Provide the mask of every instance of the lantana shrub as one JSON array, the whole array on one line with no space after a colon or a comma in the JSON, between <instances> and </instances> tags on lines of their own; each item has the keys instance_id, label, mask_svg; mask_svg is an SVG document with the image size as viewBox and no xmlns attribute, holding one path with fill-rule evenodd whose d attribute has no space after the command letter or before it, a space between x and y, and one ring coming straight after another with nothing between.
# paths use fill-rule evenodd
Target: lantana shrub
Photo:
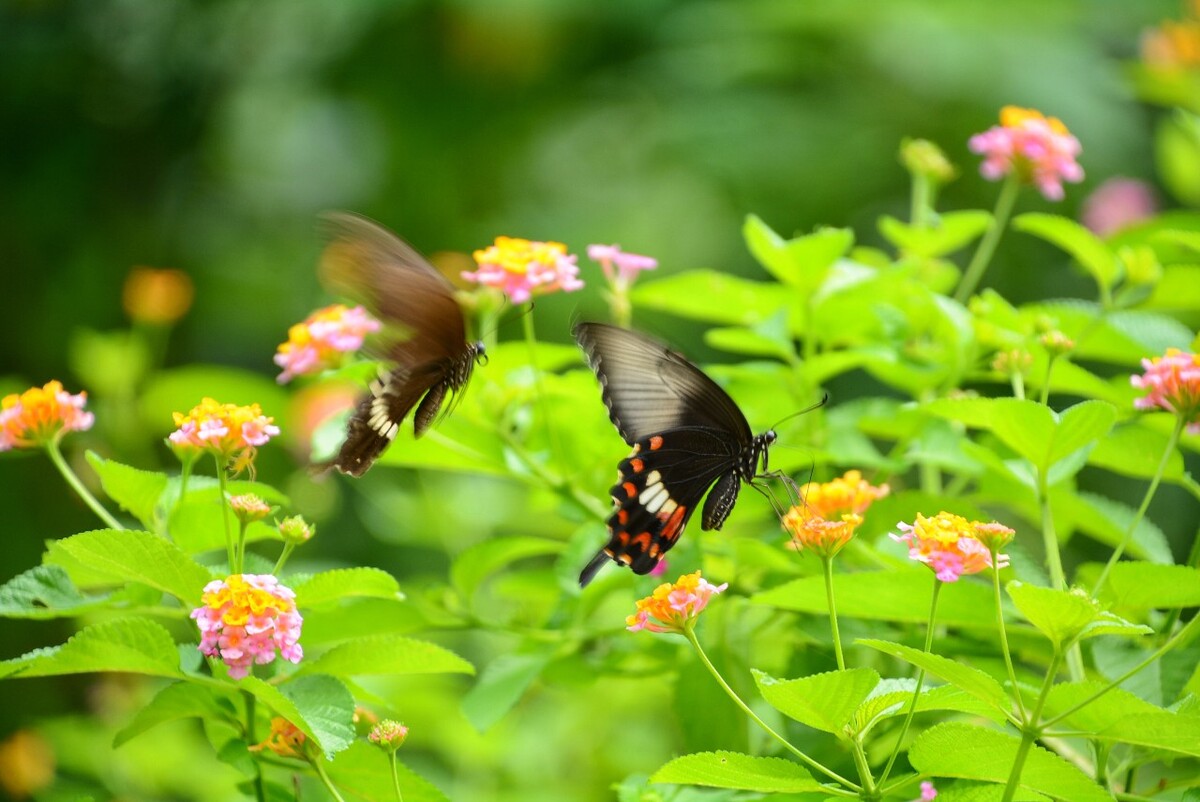
<instances>
[{"instance_id":1,"label":"lantana shrub","mask_svg":"<svg viewBox=\"0 0 1200 802\"><path fill-rule=\"evenodd\" d=\"M640 704L678 693L672 710L685 737L674 756L624 755L638 770L608 779L622 799L687 799L685 785L726 789L718 798L1092 800L1184 799L1200 785L1200 677L1195 655L1200 547L1176 556L1150 513L1164 483L1200 497L1180 458L1200 446L1200 365L1195 334L1167 311L1197 315L1200 296L1185 283L1200 255L1200 236L1152 218L1103 237L1060 215L1015 212L1023 193L1057 200L1082 178L1088 138L1035 110L1005 108L999 125L970 140L984 179L1000 181L995 212L935 209L936 189L959 172L931 142L905 142L903 160L918 187L909 220L880 219L884 248L857 244L870 233L830 227L789 238L749 215L742 234L763 275L750 279L714 270L660 271L655 258L592 244L585 265L562 243L503 237L478 252L463 299L490 357L436 431L414 443L409 425L372 471L494 477L558 508L555 527L532 526L534 504L514 506L496 535L453 555L446 581L407 599L394 575L375 567L326 566L305 556L342 525L334 515L316 531L261 466L287 432L265 399L217 399L218 390L198 387L189 412L177 411L163 447L179 467L161 472L87 453L87 480L62 452L96 425L86 397L54 381L2 400L0 450L43 450L104 527L51 540L41 562L0 587L0 616L80 622L69 641L0 662L5 679L114 672L146 676L154 695L115 735L122 746L177 718L199 720L212 752L234 775L221 798L291 799L299 786L336 799L444 800L451 792L406 766L407 754L439 754L430 734L446 722L413 720L404 675L475 674L477 667L445 644L470 647L476 634L503 643L457 702L470 725L485 733L547 687L585 688L603 677L637 678ZM722 534L691 525L655 579L609 565L585 591L573 579L603 539L612 469L627 451L609 425L591 372L562 336L535 335L536 308L520 309L524 339L500 340L496 324L506 307L558 292L600 293L615 323L630 326L667 313L706 326L705 343L731 357L709 369L757 426L780 421L769 474L755 480L768 498L745 491ZM292 326L273 359L298 396L374 371L356 352L381 326L364 308L333 305ZM1016 235L1045 240L1045 271L1082 271L1094 285L1092 297L1011 302L984 286L992 254ZM316 429L309 460L320 465L344 429L347 411ZM1127 491L1118 499L1095 492L1088 476L1115 477ZM141 316L167 326L183 311L157 314L140 292ZM865 386L871 394L823 398L829 386ZM423 521L397 518L401 540ZM604 798L605 788L580 790L580 799ZM568 745L538 738L546 753Z\"/></svg>"}]
</instances>

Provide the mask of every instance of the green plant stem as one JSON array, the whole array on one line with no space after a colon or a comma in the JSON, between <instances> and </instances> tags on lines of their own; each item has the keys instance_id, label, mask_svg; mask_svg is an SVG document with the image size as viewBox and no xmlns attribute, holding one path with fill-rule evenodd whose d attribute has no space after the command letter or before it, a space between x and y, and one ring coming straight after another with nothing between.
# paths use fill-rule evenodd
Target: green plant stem
<instances>
[{"instance_id":1,"label":"green plant stem","mask_svg":"<svg viewBox=\"0 0 1200 802\"><path fill-rule=\"evenodd\" d=\"M1022 697L1016 678L1005 626L999 577L999 571L996 567L998 559L998 551L993 549L991 553L993 585L998 629L1002 651L1009 679L1012 686L1012 693L1017 703L1022 725L1028 723Z\"/></svg>"},{"instance_id":2,"label":"green plant stem","mask_svg":"<svg viewBox=\"0 0 1200 802\"><path fill-rule=\"evenodd\" d=\"M632 321L632 308L629 296L629 286L613 279L609 284L609 290L607 296L610 311L614 324L622 328L630 329Z\"/></svg>"},{"instance_id":3,"label":"green plant stem","mask_svg":"<svg viewBox=\"0 0 1200 802\"><path fill-rule=\"evenodd\" d=\"M1063 720L1111 691L1158 659L1164 654L1172 649L1178 643L1193 634L1194 630L1200 629L1200 616L1197 616L1158 649L1135 666L1126 672L1083 700L1045 722L1044 727L1049 727Z\"/></svg>"},{"instance_id":4,"label":"green plant stem","mask_svg":"<svg viewBox=\"0 0 1200 802\"><path fill-rule=\"evenodd\" d=\"M927 175L919 172L914 172L910 200L911 204L910 217L911 224L915 227L924 228L929 226L930 211L932 211L933 199L932 183Z\"/></svg>"},{"instance_id":5,"label":"green plant stem","mask_svg":"<svg viewBox=\"0 0 1200 802\"><path fill-rule=\"evenodd\" d=\"M246 532L248 523L239 519L239 528L237 542L237 549L236 554L239 566L245 566L246 544Z\"/></svg>"},{"instance_id":6,"label":"green plant stem","mask_svg":"<svg viewBox=\"0 0 1200 802\"><path fill-rule=\"evenodd\" d=\"M226 539L227 553L230 575L241 573L240 567L237 563L236 556L236 549L229 518L230 511L226 494L227 482L221 455L213 454L216 462L219 491L219 502Z\"/></svg>"},{"instance_id":7,"label":"green plant stem","mask_svg":"<svg viewBox=\"0 0 1200 802\"><path fill-rule=\"evenodd\" d=\"M558 454L562 453L557 441L557 436L551 422L550 407L536 358L537 346L532 307L528 313L522 316L523 329L529 353L529 367L533 372L535 392L537 396L552 458L557 462Z\"/></svg>"},{"instance_id":8,"label":"green plant stem","mask_svg":"<svg viewBox=\"0 0 1200 802\"><path fill-rule=\"evenodd\" d=\"M600 520L606 520L610 513L609 509L605 507L596 499L572 483L538 462L512 435L502 424L499 433L505 444L540 481L543 486L548 486L556 492L575 503L585 511Z\"/></svg>"},{"instance_id":9,"label":"green plant stem","mask_svg":"<svg viewBox=\"0 0 1200 802\"><path fill-rule=\"evenodd\" d=\"M852 745L852 754L863 787L862 798L870 800L878 798L878 794L861 741L856 738Z\"/></svg>"},{"instance_id":10,"label":"green plant stem","mask_svg":"<svg viewBox=\"0 0 1200 802\"><path fill-rule=\"evenodd\" d=\"M913 698L892 752L880 777L880 785L886 781L897 758L905 737L914 718L925 676L925 668L918 668ZM930 653L932 644L936 612L940 590L944 583L935 577L935 583L931 600L930 611L924 648L924 653Z\"/></svg>"},{"instance_id":11,"label":"green plant stem","mask_svg":"<svg viewBox=\"0 0 1200 802\"><path fill-rule=\"evenodd\" d=\"M57 439L52 439L45 443L45 450L54 465L68 484L93 512L109 527L113 529L125 529L89 491L67 463L60 450Z\"/></svg>"},{"instance_id":12,"label":"green plant stem","mask_svg":"<svg viewBox=\"0 0 1200 802\"><path fill-rule=\"evenodd\" d=\"M973 256L954 295L954 299L960 303L965 304L975 290L993 256L1013 209L1019 188L1019 180L1013 172L1005 180L1001 187L993 213L991 222Z\"/></svg>"},{"instance_id":13,"label":"green plant stem","mask_svg":"<svg viewBox=\"0 0 1200 802\"><path fill-rule=\"evenodd\" d=\"M836 659L839 670L845 670L845 665L836 609L833 581L833 557L822 557L828 606L832 636Z\"/></svg>"},{"instance_id":14,"label":"green plant stem","mask_svg":"<svg viewBox=\"0 0 1200 802\"><path fill-rule=\"evenodd\" d=\"M338 802L346 802L333 784L322 764L324 758L319 756L313 756L308 758L308 762L312 765L315 771L333 798Z\"/></svg>"},{"instance_id":15,"label":"green plant stem","mask_svg":"<svg viewBox=\"0 0 1200 802\"><path fill-rule=\"evenodd\" d=\"M256 744L258 740L255 734L256 697L248 691L244 691L246 715L246 739L249 744ZM266 793L261 768L255 760L255 773L254 782L255 794L258 802L266 802Z\"/></svg>"},{"instance_id":16,"label":"green plant stem","mask_svg":"<svg viewBox=\"0 0 1200 802\"><path fill-rule=\"evenodd\" d=\"M1160 631L1164 642L1169 639L1181 615L1182 607L1176 607L1169 612ZM1196 568L1198 560L1200 562L1200 529L1194 537L1190 552L1184 564L1189 567Z\"/></svg>"},{"instance_id":17,"label":"green plant stem","mask_svg":"<svg viewBox=\"0 0 1200 802\"><path fill-rule=\"evenodd\" d=\"M282 570L287 560L295 549L296 544L291 542L285 543L281 554L272 570L272 575L279 577Z\"/></svg>"},{"instance_id":18,"label":"green plant stem","mask_svg":"<svg viewBox=\"0 0 1200 802\"><path fill-rule=\"evenodd\" d=\"M1043 685L1031 714L1022 732L1022 738L1017 751L1010 774L1006 783L1001 802L1012 802L1029 751L1042 729L1038 722L1062 659L1061 653L1056 649L1050 662Z\"/></svg>"},{"instance_id":19,"label":"green plant stem","mask_svg":"<svg viewBox=\"0 0 1200 802\"><path fill-rule=\"evenodd\" d=\"M396 753L392 751L389 756L390 768L392 780L397 802L403 802L403 799L398 774Z\"/></svg>"},{"instance_id":20,"label":"green plant stem","mask_svg":"<svg viewBox=\"0 0 1200 802\"><path fill-rule=\"evenodd\" d=\"M1023 374L1018 370L1014 370L1011 375L1011 385L1013 390L1013 394L1015 398L1023 400L1026 398L1026 393Z\"/></svg>"},{"instance_id":21,"label":"green plant stem","mask_svg":"<svg viewBox=\"0 0 1200 802\"><path fill-rule=\"evenodd\" d=\"M1094 596L1098 596L1105 583L1112 568L1120 558L1145 514L1163 476L1170 458L1174 451L1187 420L1177 415L1175 424L1157 468L1144 497L1121 541L1106 564L1092 591Z\"/></svg>"},{"instance_id":22,"label":"green plant stem","mask_svg":"<svg viewBox=\"0 0 1200 802\"><path fill-rule=\"evenodd\" d=\"M686 628L683 633L695 650L701 661L720 686L737 706L753 721L807 766L821 773L855 792L862 791L861 787L827 768L798 749L761 719L740 697L727 683L708 657L691 628Z\"/></svg>"},{"instance_id":23,"label":"green plant stem","mask_svg":"<svg viewBox=\"0 0 1200 802\"><path fill-rule=\"evenodd\" d=\"M1043 471L1039 469L1037 480L1037 491L1041 517L1043 541L1052 587L1058 590L1066 589L1065 574L1062 563L1050 502L1047 482Z\"/></svg>"},{"instance_id":24,"label":"green plant stem","mask_svg":"<svg viewBox=\"0 0 1200 802\"><path fill-rule=\"evenodd\" d=\"M1040 391L1039 402L1044 406L1048 406L1048 400L1050 392L1050 384L1054 366L1057 359L1057 355L1051 355L1048 360L1045 377Z\"/></svg>"}]
</instances>

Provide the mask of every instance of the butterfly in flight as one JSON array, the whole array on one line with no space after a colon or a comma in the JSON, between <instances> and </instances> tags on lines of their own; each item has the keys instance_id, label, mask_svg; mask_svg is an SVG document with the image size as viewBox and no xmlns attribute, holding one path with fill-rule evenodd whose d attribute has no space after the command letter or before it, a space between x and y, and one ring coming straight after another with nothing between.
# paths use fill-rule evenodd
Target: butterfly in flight
<instances>
[{"instance_id":1,"label":"butterfly in flight","mask_svg":"<svg viewBox=\"0 0 1200 802\"><path fill-rule=\"evenodd\" d=\"M600 323L579 323L572 331L601 385L603 399L615 427L634 452L618 465L619 477L611 492L616 508L607 521L611 539L580 572L580 586L586 585L609 559L627 566L639 575L650 572L677 541L693 512L707 493L701 521L703 530L720 529L733 507L742 481L754 486L753 479L767 471L767 450L777 437L773 430L754 436L743 413L725 391L686 358L643 334Z\"/></svg>"},{"instance_id":2,"label":"butterfly in flight","mask_svg":"<svg viewBox=\"0 0 1200 802\"><path fill-rule=\"evenodd\" d=\"M360 301L384 324L383 337L388 343L380 354L389 365L370 386L370 391L360 400L347 425L347 436L337 455L326 465L357 478L367 471L395 437L402 422L415 407L413 419L414 437L420 437L429 427L453 408L454 401L469 381L475 364L486 361L483 342L469 343L466 338L466 323L450 282L409 245L378 224L355 214L336 212L321 216L329 240L321 259L323 277L334 290ZM442 409L449 394L451 403Z\"/></svg>"}]
</instances>

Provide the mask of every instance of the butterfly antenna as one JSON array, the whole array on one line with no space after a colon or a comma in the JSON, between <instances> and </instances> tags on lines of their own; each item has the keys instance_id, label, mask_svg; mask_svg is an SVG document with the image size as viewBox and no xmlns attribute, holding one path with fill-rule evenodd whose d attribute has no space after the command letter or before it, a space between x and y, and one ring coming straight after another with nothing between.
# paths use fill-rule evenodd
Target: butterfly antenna
<instances>
[{"instance_id":1,"label":"butterfly antenna","mask_svg":"<svg viewBox=\"0 0 1200 802\"><path fill-rule=\"evenodd\" d=\"M788 420L815 410L827 404L830 399L828 392L825 392L820 400L809 406L786 416L775 423L771 428L776 429L780 425Z\"/></svg>"}]
</instances>

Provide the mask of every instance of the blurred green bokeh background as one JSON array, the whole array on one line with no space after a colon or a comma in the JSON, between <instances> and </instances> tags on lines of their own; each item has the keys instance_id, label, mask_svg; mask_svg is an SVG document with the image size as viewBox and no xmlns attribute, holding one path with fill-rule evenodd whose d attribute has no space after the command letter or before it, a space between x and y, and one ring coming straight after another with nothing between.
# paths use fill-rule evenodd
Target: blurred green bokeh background
<instances>
[{"instance_id":1,"label":"blurred green bokeh background","mask_svg":"<svg viewBox=\"0 0 1200 802\"><path fill-rule=\"evenodd\" d=\"M1011 0L1007 3L900 0L869 3L738 0L459 0L455 2L345 2L341 0L77 0L11 0L0 9L1 244L7 288L0 296L0 391L17 391L56 377L105 401L80 375L83 333L127 326L120 304L121 283L133 264L182 268L196 281L196 303L168 343L167 365L218 364L273 377L272 354L291 324L328 299L317 284L315 214L330 207L355 210L382 221L426 252L473 250L501 234L560 240L580 254L589 242L611 242L660 258L662 273L704 266L758 275L740 237L741 221L751 211L785 234L827 224L853 227L864 244L878 244L873 221L883 212L905 217L910 183L896 156L902 137L924 137L941 144L962 172L941 196L946 208L992 208L997 187L980 179L966 139L991 125L1005 103L1031 107L1061 118L1081 140L1087 179L1056 205L1024 192L1018 210L1046 209L1073 216L1090 189L1115 174L1155 181L1153 130L1161 111L1136 102L1123 65L1136 56L1140 29L1181 12L1176 0ZM44 541L93 526L86 508L70 502L48 462L37 455L0 458L6 529L0 579L35 565ZM1007 236L987 280L1014 301L1070 293L1086 282L1069 270L1045 271L1064 257L1029 237ZM82 706L85 684L38 681L0 684L0 736L43 712ZM538 303L539 335L565 343L569 319L600 315L599 296L587 292ZM63 640L68 626L4 622L4 657ZM404 570L363 534L325 547L329 555ZM167 421L125 450L165 462ZM261 466L267 481L282 481L295 466L280 452ZM689 329L639 316L644 327L686 343ZM381 485L412 477L394 472L376 480Z\"/></svg>"}]
</instances>

